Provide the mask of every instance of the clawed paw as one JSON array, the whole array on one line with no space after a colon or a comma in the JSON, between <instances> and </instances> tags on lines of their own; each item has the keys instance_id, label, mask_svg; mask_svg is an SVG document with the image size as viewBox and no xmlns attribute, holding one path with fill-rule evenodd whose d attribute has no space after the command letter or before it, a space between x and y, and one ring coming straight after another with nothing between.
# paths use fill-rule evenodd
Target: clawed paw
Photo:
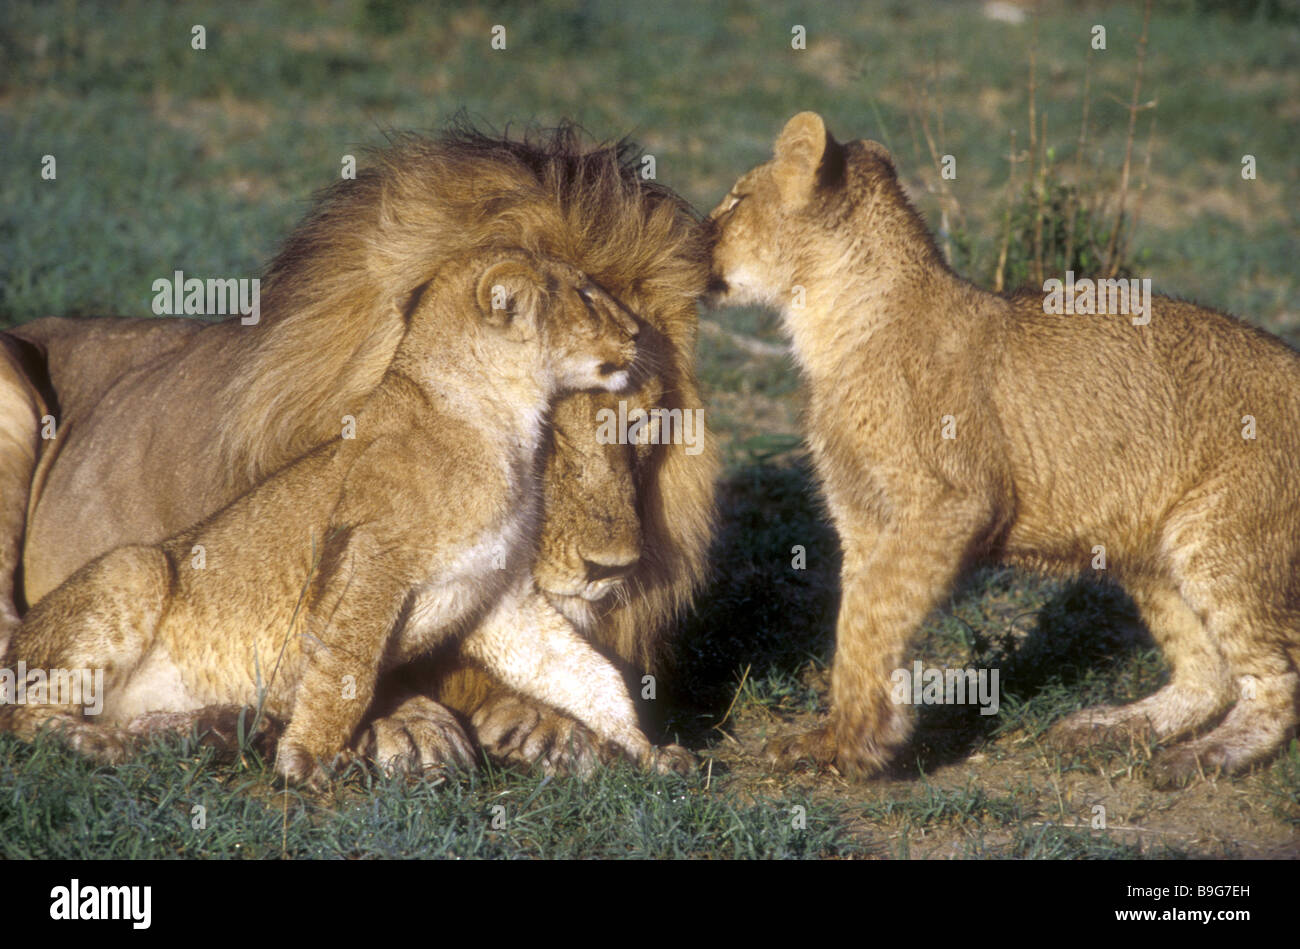
<instances>
[{"instance_id":1,"label":"clawed paw","mask_svg":"<svg viewBox=\"0 0 1300 949\"><path fill-rule=\"evenodd\" d=\"M775 769L785 771L792 770L803 764L810 764L817 768L827 767L835 761L835 744L830 725L824 725L806 731L769 740L764 747L763 755L768 764Z\"/></svg>"},{"instance_id":2,"label":"clawed paw","mask_svg":"<svg viewBox=\"0 0 1300 949\"><path fill-rule=\"evenodd\" d=\"M694 754L682 746L675 744L652 747L645 761L645 767L659 774L676 774L685 776L694 772L698 766L698 759Z\"/></svg>"},{"instance_id":3,"label":"clawed paw","mask_svg":"<svg viewBox=\"0 0 1300 949\"><path fill-rule=\"evenodd\" d=\"M1111 706L1096 706L1075 712L1054 725L1048 732L1047 741L1054 748L1067 752L1080 750L1091 747L1125 747L1133 743L1146 744L1151 736L1151 724L1144 715L1125 715L1122 709Z\"/></svg>"},{"instance_id":4,"label":"clawed paw","mask_svg":"<svg viewBox=\"0 0 1300 949\"><path fill-rule=\"evenodd\" d=\"M323 790L329 785L334 774L342 770L351 761L351 755L345 751L334 754L327 763L322 756L315 755L297 742L282 740L278 746L275 768L285 781L292 784L303 785L312 790Z\"/></svg>"},{"instance_id":5,"label":"clawed paw","mask_svg":"<svg viewBox=\"0 0 1300 949\"><path fill-rule=\"evenodd\" d=\"M568 716L538 707L517 697L500 697L485 702L474 715L471 723L483 748L493 758L504 762L538 767L547 775L590 776L598 766L621 754L609 747L589 728Z\"/></svg>"},{"instance_id":6,"label":"clawed paw","mask_svg":"<svg viewBox=\"0 0 1300 949\"><path fill-rule=\"evenodd\" d=\"M469 769L476 763L478 756L476 748L453 713L444 706L427 698L416 696L402 703L392 714L374 721L357 744L357 752L374 763L387 774L416 774L439 769Z\"/></svg>"}]
</instances>

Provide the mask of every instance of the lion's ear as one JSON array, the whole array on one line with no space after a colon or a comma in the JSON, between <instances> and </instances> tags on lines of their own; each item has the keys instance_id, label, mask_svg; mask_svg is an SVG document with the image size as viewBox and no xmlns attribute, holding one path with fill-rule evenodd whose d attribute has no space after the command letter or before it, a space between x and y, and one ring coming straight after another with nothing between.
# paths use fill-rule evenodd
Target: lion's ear
<instances>
[{"instance_id":1,"label":"lion's ear","mask_svg":"<svg viewBox=\"0 0 1300 949\"><path fill-rule=\"evenodd\" d=\"M490 326L504 327L518 316L528 316L536 313L541 304L544 291L542 276L524 257L512 257L494 263L486 268L480 278L476 294L478 305L485 320Z\"/></svg>"},{"instance_id":2,"label":"lion's ear","mask_svg":"<svg viewBox=\"0 0 1300 949\"><path fill-rule=\"evenodd\" d=\"M786 124L775 143L773 172L778 189L784 203L796 206L803 204L817 187L836 187L842 182L844 173L844 159L843 146L836 142L819 114L806 110L794 116Z\"/></svg>"}]
</instances>

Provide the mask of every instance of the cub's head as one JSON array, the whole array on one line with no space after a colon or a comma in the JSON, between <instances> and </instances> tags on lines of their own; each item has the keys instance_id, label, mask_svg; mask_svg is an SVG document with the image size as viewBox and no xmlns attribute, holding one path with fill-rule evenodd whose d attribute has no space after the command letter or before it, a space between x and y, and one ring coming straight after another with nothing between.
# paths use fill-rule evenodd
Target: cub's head
<instances>
[{"instance_id":1,"label":"cub's head","mask_svg":"<svg viewBox=\"0 0 1300 949\"><path fill-rule=\"evenodd\" d=\"M637 322L607 293L591 281L581 270L556 260L519 251L504 252L483 269L476 288L477 303L485 324L514 344L540 347L540 368L549 372L558 391L588 390L619 391L627 388L636 356Z\"/></svg>"},{"instance_id":2,"label":"cub's head","mask_svg":"<svg viewBox=\"0 0 1300 949\"><path fill-rule=\"evenodd\" d=\"M801 112L789 120L775 141L774 158L744 174L709 216L714 238L710 284L710 302L725 304L760 304L782 307L790 302L792 286L816 281L819 276L835 279L836 267L843 268L846 253L858 251L864 239L875 236L876 225L889 218L892 205L899 200L906 204L888 151L877 143L864 140L842 144L834 139L817 113Z\"/></svg>"}]
</instances>

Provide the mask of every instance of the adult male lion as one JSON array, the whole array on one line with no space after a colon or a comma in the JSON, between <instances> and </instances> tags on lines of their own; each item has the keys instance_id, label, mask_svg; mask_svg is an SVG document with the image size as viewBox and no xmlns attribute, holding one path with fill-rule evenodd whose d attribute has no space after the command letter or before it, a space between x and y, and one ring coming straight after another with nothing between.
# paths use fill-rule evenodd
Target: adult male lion
<instances>
[{"instance_id":1,"label":"adult male lion","mask_svg":"<svg viewBox=\"0 0 1300 949\"><path fill-rule=\"evenodd\" d=\"M693 368L697 299L707 275L702 231L688 205L669 190L640 178L636 153L627 145L587 146L570 126L530 139L495 138L460 125L435 139L406 134L374 156L374 166L323 191L305 221L290 235L262 281L261 321L253 326L182 319L39 320L12 331L0 369L0 549L0 639L7 639L16 612L36 601L84 563L121 543L156 543L211 513L292 459L338 433L350 406L378 383L401 336L407 305L442 259L476 248L507 243L578 266L646 323L640 342L657 371L627 397L579 393L557 405L544 480L545 520L535 576L552 602L597 644L640 670L656 660L669 619L690 600L701 575L710 537L716 458L711 447L690 455L679 445L599 444L595 412L625 398L630 406L692 409L701 405ZM442 727L422 728L443 702L469 719L482 748L497 757L585 771L602 752L592 734L575 721L517 696L469 664L448 655L385 683L359 742L378 757L426 767L461 755ZM39 437L45 416L55 417L54 438ZM14 528L26 522L21 547Z\"/></svg>"}]
</instances>

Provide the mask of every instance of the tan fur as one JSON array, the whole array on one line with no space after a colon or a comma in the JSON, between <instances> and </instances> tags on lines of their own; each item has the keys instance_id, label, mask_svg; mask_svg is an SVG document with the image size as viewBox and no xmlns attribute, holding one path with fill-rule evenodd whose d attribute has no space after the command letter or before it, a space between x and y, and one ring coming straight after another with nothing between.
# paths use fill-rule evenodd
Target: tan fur
<instances>
[{"instance_id":1,"label":"tan fur","mask_svg":"<svg viewBox=\"0 0 1300 949\"><path fill-rule=\"evenodd\" d=\"M771 758L785 765L805 756L864 773L883 767L909 737L910 719L890 698L890 673L909 665L908 640L969 564L982 557L1064 572L1088 569L1094 545L1105 546L1107 573L1131 593L1174 670L1171 682L1152 697L1123 708L1088 709L1059 724L1054 737L1065 746L1138 731L1164 742L1210 731L1161 753L1153 773L1158 784L1179 784L1202 771L1238 771L1275 753L1300 719L1300 355L1276 338L1208 308L1155 296L1148 325L1135 325L1128 315L1046 314L1041 292L1002 296L983 291L950 272L904 194L887 151L875 142L835 143L818 115L802 112L781 131L772 160L745 175L713 213L715 294L728 303L762 303L780 308L810 394L808 440L844 553L830 717L824 728L770 745ZM1256 419L1258 438L1242 438L1246 415ZM944 417L955 422L955 438L943 438ZM795 306L795 287L804 287L806 306Z\"/></svg>"},{"instance_id":2,"label":"tan fur","mask_svg":"<svg viewBox=\"0 0 1300 949\"><path fill-rule=\"evenodd\" d=\"M575 268L518 252L494 252L447 263L412 304L409 327L376 388L358 397L355 437L340 438L303 456L217 514L159 545L122 547L86 565L33 609L10 645L7 665L49 669L105 669L106 706L95 724L76 722L81 710L65 705L10 705L11 726L23 736L57 718L88 748L110 748L106 724L129 725L138 716L258 702L263 681L266 713L287 722L276 765L289 779L307 779L344 752L370 703L380 667L398 665L468 628L463 651L520 691L570 714L638 760L652 755L620 676L534 588L530 568L540 512L536 478L551 401L561 392L592 388L621 391L630 377L638 324Z\"/></svg>"},{"instance_id":3,"label":"tan fur","mask_svg":"<svg viewBox=\"0 0 1300 949\"><path fill-rule=\"evenodd\" d=\"M47 417L48 408L37 387L31 384L31 348L18 340L0 335L0 417L15 423L0 428L0 497L10 501L0 506L0 656L6 647L10 634L20 621L13 599L13 583L20 558L26 505L39 448L42 419Z\"/></svg>"},{"instance_id":4,"label":"tan fur","mask_svg":"<svg viewBox=\"0 0 1300 949\"><path fill-rule=\"evenodd\" d=\"M686 455L680 446L607 446L596 444L594 413L625 398L631 406L697 409L701 403L693 370L697 296L705 281L705 253L699 229L686 205L668 190L640 179L637 157L623 146L591 147L566 127L549 138L505 141L460 128L435 139L401 135L352 181L342 181L323 192L306 222L289 238L263 282L260 325L183 320L40 320L12 332L37 348L59 405L60 438L43 444L30 498L6 491L0 502L9 517L26 515L22 601L33 604L91 558L122 544L154 544L216 511L275 468L339 433L343 414L377 383L400 336L403 306L447 256L506 241L579 267L644 321L641 345L652 368L627 395L576 394L555 406L555 438L543 478L545 514L535 573L547 598L596 643L643 672L662 656L661 639L704 575L717 461L711 442L700 455ZM453 657L382 688L375 708L392 711L412 689L495 726L478 737L488 751L513 759L533 727L571 731L574 723L543 709L528 710L496 680ZM34 431L31 413L24 408L0 420L14 431Z\"/></svg>"}]
</instances>

